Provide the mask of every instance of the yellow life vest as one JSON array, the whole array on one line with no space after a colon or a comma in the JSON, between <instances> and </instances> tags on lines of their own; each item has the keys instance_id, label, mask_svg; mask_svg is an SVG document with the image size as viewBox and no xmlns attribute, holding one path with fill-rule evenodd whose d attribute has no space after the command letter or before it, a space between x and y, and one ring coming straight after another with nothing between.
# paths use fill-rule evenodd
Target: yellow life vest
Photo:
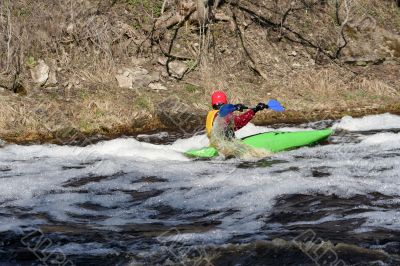
<instances>
[{"instance_id":1,"label":"yellow life vest","mask_svg":"<svg viewBox=\"0 0 400 266\"><path fill-rule=\"evenodd\" d=\"M206 132L208 137L210 138L213 126L213 123L219 111L217 110L211 110L213 111L209 111L207 116L206 123Z\"/></svg>"}]
</instances>

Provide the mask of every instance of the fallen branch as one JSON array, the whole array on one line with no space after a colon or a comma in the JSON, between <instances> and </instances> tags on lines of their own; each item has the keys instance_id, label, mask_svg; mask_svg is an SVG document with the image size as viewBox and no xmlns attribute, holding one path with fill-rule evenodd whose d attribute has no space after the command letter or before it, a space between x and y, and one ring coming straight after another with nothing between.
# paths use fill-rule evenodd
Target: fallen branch
<instances>
[{"instance_id":1,"label":"fallen branch","mask_svg":"<svg viewBox=\"0 0 400 266\"><path fill-rule=\"evenodd\" d=\"M172 12L166 13L158 19L157 20L155 25L157 29L162 28L170 29L171 28L176 25L181 25L190 18L190 17L196 10L196 5L192 4L181 4L180 10L174 15Z\"/></svg>"}]
</instances>

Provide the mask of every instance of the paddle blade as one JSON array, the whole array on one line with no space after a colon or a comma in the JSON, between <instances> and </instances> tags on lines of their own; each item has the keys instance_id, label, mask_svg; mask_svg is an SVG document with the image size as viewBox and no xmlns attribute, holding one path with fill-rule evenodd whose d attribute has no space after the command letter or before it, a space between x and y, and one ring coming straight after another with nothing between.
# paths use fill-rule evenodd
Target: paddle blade
<instances>
[{"instance_id":1,"label":"paddle blade","mask_svg":"<svg viewBox=\"0 0 400 266\"><path fill-rule=\"evenodd\" d=\"M236 111L236 107L232 104L226 104L222 106L219 111L219 115L220 117L224 117L235 111Z\"/></svg>"},{"instance_id":2,"label":"paddle blade","mask_svg":"<svg viewBox=\"0 0 400 266\"><path fill-rule=\"evenodd\" d=\"M281 112L285 111L285 108L276 100L271 99L273 100L269 100L267 104L269 109L270 109L274 111Z\"/></svg>"}]
</instances>

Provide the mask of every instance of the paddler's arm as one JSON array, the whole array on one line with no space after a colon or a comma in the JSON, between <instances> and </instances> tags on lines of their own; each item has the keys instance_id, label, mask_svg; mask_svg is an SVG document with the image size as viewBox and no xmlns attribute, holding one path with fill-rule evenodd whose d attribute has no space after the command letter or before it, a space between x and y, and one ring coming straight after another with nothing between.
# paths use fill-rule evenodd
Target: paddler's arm
<instances>
[{"instance_id":1,"label":"paddler's arm","mask_svg":"<svg viewBox=\"0 0 400 266\"><path fill-rule=\"evenodd\" d=\"M238 130L248 124L254 116L256 112L253 110L251 109L242 114L237 116L234 116L234 129L235 131Z\"/></svg>"},{"instance_id":2,"label":"paddler's arm","mask_svg":"<svg viewBox=\"0 0 400 266\"><path fill-rule=\"evenodd\" d=\"M235 116L234 119L234 129L235 131L238 130L248 124L257 112L264 109L268 108L268 106L263 103L259 103L256 107L249 110L243 114L238 116ZM238 110L243 110L241 109L245 106L241 105L237 105Z\"/></svg>"}]
</instances>

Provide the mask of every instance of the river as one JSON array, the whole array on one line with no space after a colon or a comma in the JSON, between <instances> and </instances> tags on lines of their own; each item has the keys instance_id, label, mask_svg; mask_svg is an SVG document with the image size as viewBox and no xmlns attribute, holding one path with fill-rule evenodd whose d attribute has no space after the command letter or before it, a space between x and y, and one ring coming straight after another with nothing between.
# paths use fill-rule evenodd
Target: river
<instances>
[{"instance_id":1,"label":"river","mask_svg":"<svg viewBox=\"0 0 400 266\"><path fill-rule=\"evenodd\" d=\"M0 265L107 265L289 265L400 265L400 116L383 114L358 118L345 117L339 121L322 121L298 125L276 125L272 128L249 125L238 133L239 137L272 130L299 130L332 127L336 130L327 143L274 154L266 158L246 161L235 159L191 160L182 155L182 151L207 145L207 139L203 134L187 138L166 132L115 139L86 146L30 145L6 145L0 149Z\"/></svg>"}]
</instances>

